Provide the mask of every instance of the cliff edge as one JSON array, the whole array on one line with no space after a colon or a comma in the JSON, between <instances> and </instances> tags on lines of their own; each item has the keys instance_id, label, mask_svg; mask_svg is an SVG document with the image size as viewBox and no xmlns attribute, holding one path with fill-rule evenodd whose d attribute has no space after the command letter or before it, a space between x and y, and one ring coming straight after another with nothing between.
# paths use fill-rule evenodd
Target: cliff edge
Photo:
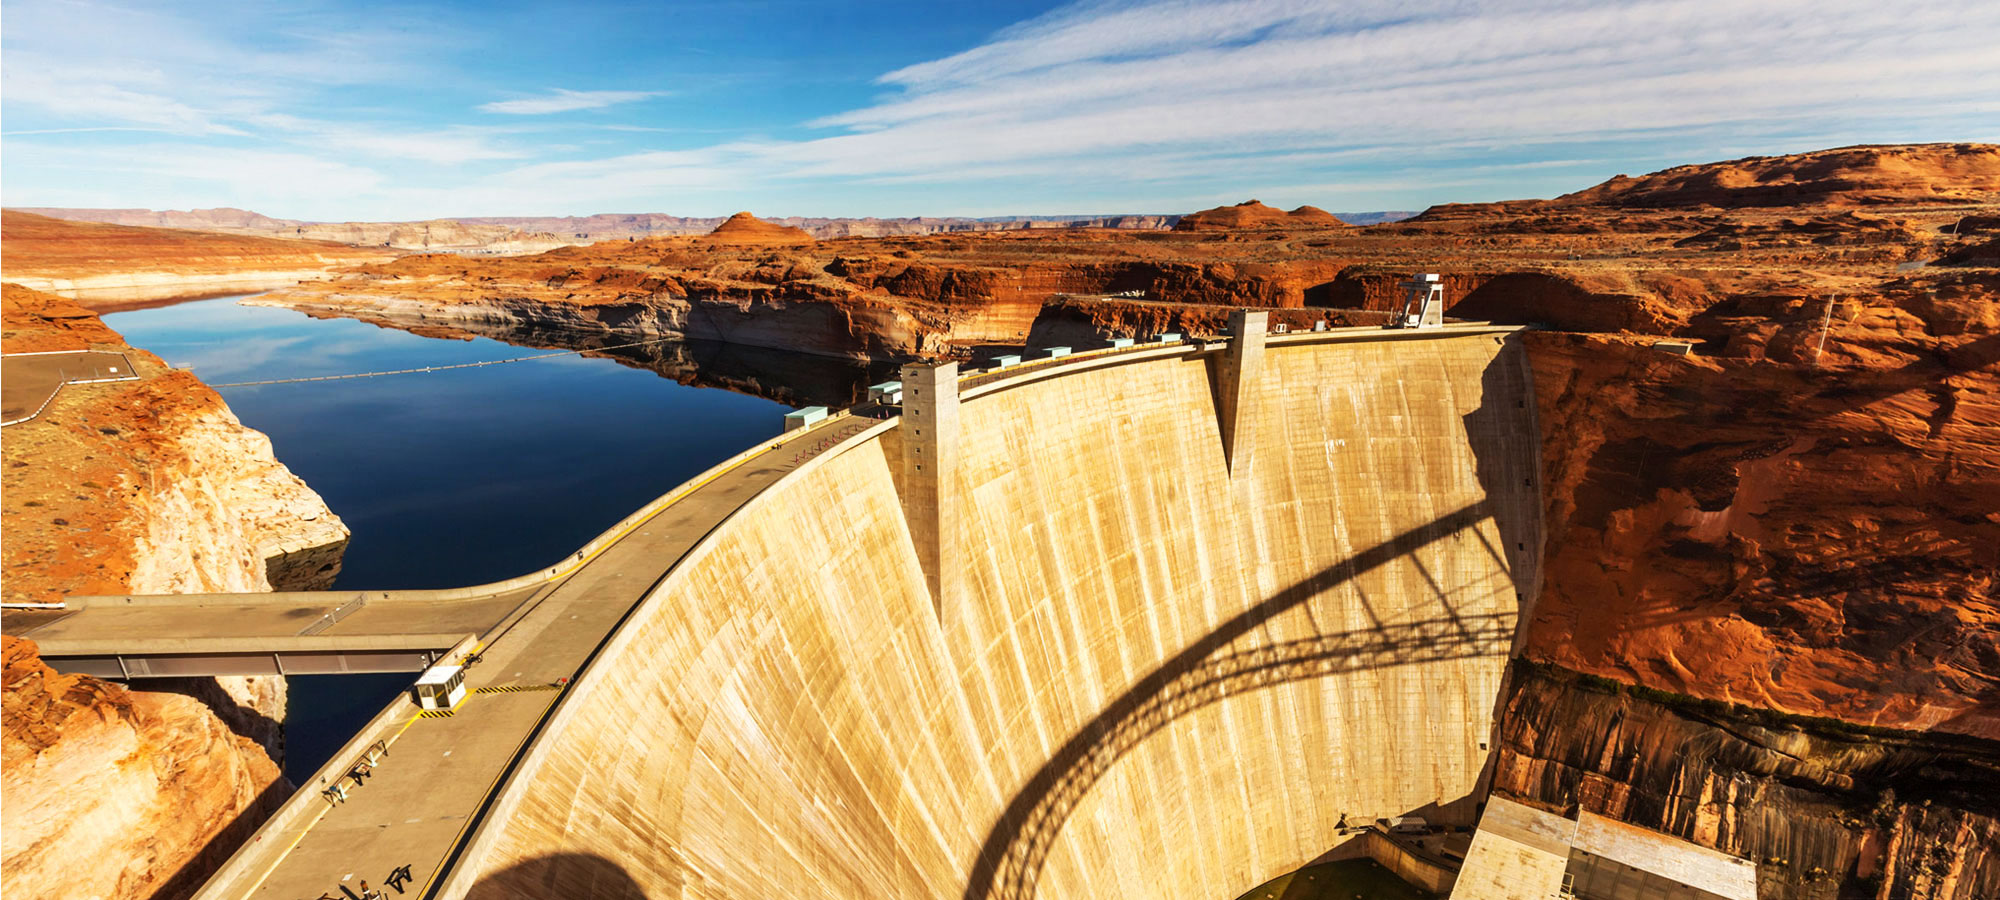
<instances>
[{"instance_id":1,"label":"cliff edge","mask_svg":"<svg viewBox=\"0 0 2000 900\"><path fill-rule=\"evenodd\" d=\"M258 291L323 278L334 268L393 259L397 253L321 241L295 240L71 221L8 209L0 212L0 240L5 242L4 277L8 282L97 304L129 303L187 295Z\"/></svg>"},{"instance_id":2,"label":"cliff edge","mask_svg":"<svg viewBox=\"0 0 2000 900\"><path fill-rule=\"evenodd\" d=\"M64 386L36 418L8 427L0 447L5 504L0 510L5 599L11 603L56 602L68 594L325 588L337 574L348 531L320 498L273 458L268 438L241 425L214 391L126 342L93 314L62 298L6 283L0 290L6 354L91 350L122 352L140 379ZM286 700L282 678L156 679L139 692L88 677L55 674L39 661L33 643L8 637L4 687L4 786L7 817L0 889L10 896L178 897L190 893L288 792L274 762Z\"/></svg>"}]
</instances>

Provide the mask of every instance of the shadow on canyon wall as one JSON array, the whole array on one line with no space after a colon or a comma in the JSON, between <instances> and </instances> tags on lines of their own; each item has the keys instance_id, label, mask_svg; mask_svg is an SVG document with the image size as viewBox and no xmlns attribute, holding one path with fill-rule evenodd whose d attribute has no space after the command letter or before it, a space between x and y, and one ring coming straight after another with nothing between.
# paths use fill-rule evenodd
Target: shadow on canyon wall
<instances>
[{"instance_id":1,"label":"shadow on canyon wall","mask_svg":"<svg viewBox=\"0 0 2000 900\"><path fill-rule=\"evenodd\" d=\"M255 799L226 826L213 837L152 894L149 900L184 900L196 894L208 880L294 793L295 787L282 776L261 791Z\"/></svg>"}]
</instances>

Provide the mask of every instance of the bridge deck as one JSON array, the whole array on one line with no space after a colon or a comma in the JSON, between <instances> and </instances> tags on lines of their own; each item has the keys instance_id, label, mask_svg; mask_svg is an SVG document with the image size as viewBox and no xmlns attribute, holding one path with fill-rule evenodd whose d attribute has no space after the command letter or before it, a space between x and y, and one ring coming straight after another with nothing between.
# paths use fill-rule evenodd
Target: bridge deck
<instances>
[{"instance_id":1,"label":"bridge deck","mask_svg":"<svg viewBox=\"0 0 2000 900\"><path fill-rule=\"evenodd\" d=\"M461 637L484 633L544 586L533 585L479 597L451 600L422 600L375 592L330 592L234 596L230 599L187 604L95 605L76 610L9 613L7 631L39 642L46 656L82 656L181 651L214 653L414 646L449 648ZM354 611L318 629L313 626L338 614L342 606L362 600Z\"/></svg>"}]
</instances>

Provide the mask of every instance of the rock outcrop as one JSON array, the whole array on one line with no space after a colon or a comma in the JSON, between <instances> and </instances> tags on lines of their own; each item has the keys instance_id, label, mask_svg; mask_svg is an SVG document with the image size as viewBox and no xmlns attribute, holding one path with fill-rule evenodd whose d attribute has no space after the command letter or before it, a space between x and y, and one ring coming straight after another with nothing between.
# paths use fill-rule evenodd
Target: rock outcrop
<instances>
[{"instance_id":1,"label":"rock outcrop","mask_svg":"<svg viewBox=\"0 0 2000 900\"><path fill-rule=\"evenodd\" d=\"M725 245L782 246L814 243L814 236L801 229L768 223L745 211L734 214L705 236L703 243Z\"/></svg>"},{"instance_id":2,"label":"rock outcrop","mask_svg":"<svg viewBox=\"0 0 2000 900\"><path fill-rule=\"evenodd\" d=\"M1808 719L1686 698L1517 662L1505 698L1492 776L1494 789L1558 810L1580 808L1682 837L1759 863L1759 896L1834 900L1838 897L1977 899L2000 895L2000 806L1990 790L2000 778L2000 743L1855 727L1837 721Z\"/></svg>"},{"instance_id":3,"label":"rock outcrop","mask_svg":"<svg viewBox=\"0 0 2000 900\"><path fill-rule=\"evenodd\" d=\"M1599 185L1557 198L1555 205L1642 208L1713 206L1734 208L1818 205L1840 206L1981 201L2000 191L2000 145L1973 143L1846 147L1777 157L1752 157L1725 162L1680 166L1636 178L1619 175Z\"/></svg>"},{"instance_id":4,"label":"rock outcrop","mask_svg":"<svg viewBox=\"0 0 2000 900\"><path fill-rule=\"evenodd\" d=\"M0 888L11 897L87 897L167 900L188 896L289 792L275 764L255 741L235 733L199 700L175 693L133 691L90 677L58 674L41 662L31 641L0 635L0 765L8 826L0 834Z\"/></svg>"},{"instance_id":5,"label":"rock outcrop","mask_svg":"<svg viewBox=\"0 0 2000 900\"><path fill-rule=\"evenodd\" d=\"M62 298L9 284L1 286L7 353L92 349L125 353L141 380L65 386L39 417L8 427L4 444L4 543L0 543L7 602L54 602L69 594L324 588L337 574L348 531L316 495L272 457L268 438L242 426L212 390L125 341L89 312ZM89 678L55 675L38 661L31 643L9 638L7 648L4 792L8 819L1 890L24 896L178 897L190 892L287 793L274 762L286 700L282 678L159 679L137 692Z\"/></svg>"},{"instance_id":6,"label":"rock outcrop","mask_svg":"<svg viewBox=\"0 0 2000 900\"><path fill-rule=\"evenodd\" d=\"M1324 210L1311 206L1301 206L1289 212L1273 208L1253 199L1233 206L1217 207L1183 216L1173 228L1178 231L1232 230L1251 229L1284 228L1340 227L1348 224Z\"/></svg>"},{"instance_id":7,"label":"rock outcrop","mask_svg":"<svg viewBox=\"0 0 2000 900\"><path fill-rule=\"evenodd\" d=\"M106 307L169 297L257 291L325 277L336 267L390 259L396 254L319 241L295 241L61 220L9 209L0 213L0 240L5 243L4 278L9 282Z\"/></svg>"}]
</instances>

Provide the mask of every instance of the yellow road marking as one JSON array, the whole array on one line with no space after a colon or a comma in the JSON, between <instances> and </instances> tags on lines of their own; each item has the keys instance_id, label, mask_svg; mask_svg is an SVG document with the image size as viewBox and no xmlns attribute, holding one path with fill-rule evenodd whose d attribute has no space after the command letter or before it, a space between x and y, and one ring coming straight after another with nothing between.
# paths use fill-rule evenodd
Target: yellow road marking
<instances>
[{"instance_id":1,"label":"yellow road marking","mask_svg":"<svg viewBox=\"0 0 2000 900\"><path fill-rule=\"evenodd\" d=\"M744 465L772 451L773 447L768 447L763 451L740 459L723 469L714 472L696 482L677 488L674 494L661 504L660 508L617 532L615 536L587 556L577 560L558 572L549 576L547 580L551 581L566 577L590 562L617 544L634 531L706 485Z\"/></svg>"},{"instance_id":2,"label":"yellow road marking","mask_svg":"<svg viewBox=\"0 0 2000 900\"><path fill-rule=\"evenodd\" d=\"M551 581L565 577L586 565L636 530L698 490L751 461L760 458L785 441L758 453L743 457L727 467L710 474L696 482L679 487L657 510L623 528L596 550L549 577ZM282 862L304 838L332 809L334 805L328 804L308 823L251 888L252 892L263 885ZM428 711L421 710L402 725L384 744L392 743ZM494 792L506 771L504 766L481 795L480 806ZM473 819L469 816L449 846L456 846L473 823ZM548 702L552 706L560 697L566 685L522 689L527 690L545 690L553 688L558 694ZM438 874L435 868L417 895L422 897ZM467 692L467 697L459 702L461 707L473 694L490 690L483 688ZM476 644L468 655L477 655L485 646L483 641ZM455 714L455 707L448 713Z\"/></svg>"},{"instance_id":3,"label":"yellow road marking","mask_svg":"<svg viewBox=\"0 0 2000 900\"><path fill-rule=\"evenodd\" d=\"M450 856L452 849L458 846L476 820L475 816L497 789L507 773L507 766L503 765L500 770L481 794L479 801L467 816L459 831L446 846L446 858ZM437 865L433 866L422 887L414 896L419 900L428 896L431 886L441 871L445 858L440 858ZM568 685L563 685L544 707L544 713L560 699L566 692Z\"/></svg>"}]
</instances>

